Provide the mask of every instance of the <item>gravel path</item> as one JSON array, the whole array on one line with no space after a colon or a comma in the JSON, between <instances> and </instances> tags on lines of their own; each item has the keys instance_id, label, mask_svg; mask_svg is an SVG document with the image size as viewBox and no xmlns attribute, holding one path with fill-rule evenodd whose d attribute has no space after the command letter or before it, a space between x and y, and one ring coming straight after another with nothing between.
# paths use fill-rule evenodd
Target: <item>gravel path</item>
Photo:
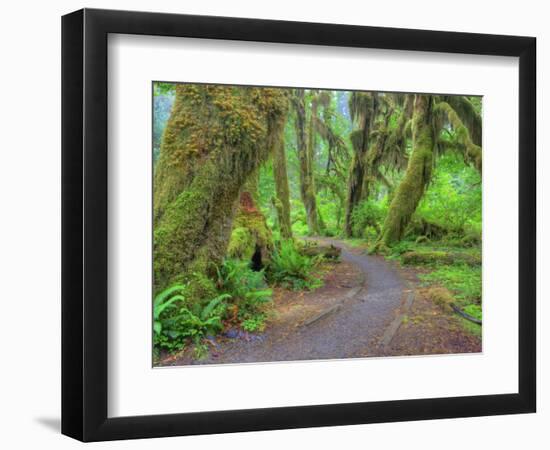
<instances>
[{"instance_id":1,"label":"gravel path","mask_svg":"<svg viewBox=\"0 0 550 450\"><path fill-rule=\"evenodd\" d=\"M216 364L306 360L317 359L335 359L370 356L376 356L379 352L378 341L395 316L394 312L400 306L405 283L395 269L381 257L367 255L357 250L350 249L340 241L328 239L319 239L324 243L330 243L342 249L341 257L343 261L350 263L361 271L368 288L362 283L347 289L343 288L338 296L332 293L328 303L325 298L323 309L299 324L294 324L292 328L274 325L268 328L265 333L248 339L240 338L232 339L219 343L218 347L206 360L194 361L188 357L171 361L168 365L197 364ZM315 298L315 292L308 295Z\"/></svg>"}]
</instances>

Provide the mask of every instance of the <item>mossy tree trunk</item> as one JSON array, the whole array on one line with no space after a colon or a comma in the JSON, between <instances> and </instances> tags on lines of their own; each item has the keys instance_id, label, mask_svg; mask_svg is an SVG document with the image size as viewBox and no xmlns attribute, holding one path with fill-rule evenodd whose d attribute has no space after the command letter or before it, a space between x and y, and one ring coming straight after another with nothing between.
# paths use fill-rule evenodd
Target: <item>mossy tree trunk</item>
<instances>
[{"instance_id":1,"label":"mossy tree trunk","mask_svg":"<svg viewBox=\"0 0 550 450\"><path fill-rule=\"evenodd\" d=\"M274 205L276 209L281 236L285 239L292 239L292 233L290 215L290 199L288 179L286 156L284 136L285 120L283 119L276 124L277 128L272 135L273 140L271 144L273 151L273 167L276 195L274 201Z\"/></svg>"},{"instance_id":2,"label":"mossy tree trunk","mask_svg":"<svg viewBox=\"0 0 550 450\"><path fill-rule=\"evenodd\" d=\"M365 157L368 150L371 120L373 114L374 104L373 93L353 92L350 98L350 110L354 121L358 123L359 127L351 133L351 137L352 145L354 150L348 179L348 183L344 224L344 232L347 237L351 237L353 233L353 222L352 217L354 209L359 203L363 197L363 192L365 172Z\"/></svg>"},{"instance_id":3,"label":"mossy tree trunk","mask_svg":"<svg viewBox=\"0 0 550 450\"><path fill-rule=\"evenodd\" d=\"M272 233L268 226L264 215L259 208L258 203L258 194L259 172L255 171L251 175L240 192L236 215L233 223L233 227L227 251L227 256L250 262L253 269L259 270L265 266L270 260L273 247Z\"/></svg>"},{"instance_id":4,"label":"mossy tree trunk","mask_svg":"<svg viewBox=\"0 0 550 450\"><path fill-rule=\"evenodd\" d=\"M386 147L386 143L388 139L389 131L389 120L394 110L386 106L385 110L377 114L379 107L375 105L379 103L378 94L373 94L375 97L375 104L374 113L378 116L372 118L371 133L368 150L365 156L362 192L362 199L367 199L372 195L373 186L377 181L389 187L390 184L380 170L380 167L384 158L389 152ZM393 162L389 162L386 166L394 166Z\"/></svg>"},{"instance_id":5,"label":"mossy tree trunk","mask_svg":"<svg viewBox=\"0 0 550 450\"><path fill-rule=\"evenodd\" d=\"M381 232L375 250L390 246L401 239L408 224L420 201L431 178L434 159L435 133L432 117L433 109L433 97L429 95L414 95L412 126L413 148L403 179L396 189Z\"/></svg>"},{"instance_id":6,"label":"mossy tree trunk","mask_svg":"<svg viewBox=\"0 0 550 450\"><path fill-rule=\"evenodd\" d=\"M192 280L193 295L199 299L214 294L214 284L211 278L215 272L215 266L221 262L226 253L240 193L246 180L269 155L268 137L273 133L274 125L286 112L287 96L283 90L206 85L183 85L177 85L174 105L164 135L154 179L154 283L156 291L176 282Z\"/></svg>"},{"instance_id":7,"label":"mossy tree trunk","mask_svg":"<svg viewBox=\"0 0 550 450\"><path fill-rule=\"evenodd\" d=\"M297 148L300 165L300 193L306 212L306 218L310 235L316 235L320 234L319 216L317 210L316 195L313 171L313 160L314 142L313 123L312 119L317 113L316 102L312 102L312 108L307 129L309 131L306 135L306 121L305 94L303 89L296 89L293 103L296 111L296 118L295 123L297 142Z\"/></svg>"}]
</instances>

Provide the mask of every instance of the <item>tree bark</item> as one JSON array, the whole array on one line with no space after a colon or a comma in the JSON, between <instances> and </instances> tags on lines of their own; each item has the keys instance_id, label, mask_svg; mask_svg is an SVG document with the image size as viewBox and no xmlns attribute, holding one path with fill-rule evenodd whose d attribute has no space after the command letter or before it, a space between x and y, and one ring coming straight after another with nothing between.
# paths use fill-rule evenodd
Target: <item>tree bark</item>
<instances>
[{"instance_id":1,"label":"tree bark","mask_svg":"<svg viewBox=\"0 0 550 450\"><path fill-rule=\"evenodd\" d=\"M177 86L175 102L165 132L154 179L154 286L157 291L175 282L190 281L195 298L205 298L215 292L212 277L226 253L240 192L245 181L269 155L268 138L274 129L274 124L286 113L287 97L283 90L274 89L182 84Z\"/></svg>"}]
</instances>

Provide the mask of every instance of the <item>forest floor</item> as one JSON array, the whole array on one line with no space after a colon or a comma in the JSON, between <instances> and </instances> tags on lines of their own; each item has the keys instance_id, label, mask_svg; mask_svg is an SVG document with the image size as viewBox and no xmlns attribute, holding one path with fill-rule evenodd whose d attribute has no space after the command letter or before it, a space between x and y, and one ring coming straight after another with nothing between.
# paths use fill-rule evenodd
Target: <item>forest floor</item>
<instances>
[{"instance_id":1,"label":"forest floor","mask_svg":"<svg viewBox=\"0 0 550 450\"><path fill-rule=\"evenodd\" d=\"M314 239L325 244L329 243L342 249L341 263L328 263L324 268L324 286L310 292L297 292L279 288L274 288L274 305L264 333L249 333L237 330L227 330L224 335L209 339L210 354L202 360L194 359L191 347L162 360L159 365L167 366L264 362L354 358L386 356L481 352L481 337L468 332L467 321L443 309L425 297L417 276L420 270L400 267L397 263L375 255L368 255L364 248L349 246L338 240L326 238Z\"/></svg>"}]
</instances>

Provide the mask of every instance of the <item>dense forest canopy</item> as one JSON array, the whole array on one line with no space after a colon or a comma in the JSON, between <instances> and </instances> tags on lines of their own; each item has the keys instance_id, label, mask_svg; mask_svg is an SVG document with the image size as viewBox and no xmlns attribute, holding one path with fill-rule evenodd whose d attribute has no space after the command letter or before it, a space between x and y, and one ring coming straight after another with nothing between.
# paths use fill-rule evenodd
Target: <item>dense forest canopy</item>
<instances>
[{"instance_id":1,"label":"dense forest canopy","mask_svg":"<svg viewBox=\"0 0 550 450\"><path fill-rule=\"evenodd\" d=\"M220 290L220 280L229 261L244 262L250 270L264 274L265 281L252 288L265 293L269 284L284 276L274 269L284 253L300 249L299 237L323 236L365 240L371 252L390 255L406 243L447 246L479 247L481 240L481 97L310 89L289 89L187 84L154 83L153 96L154 224L154 284L157 295L174 286L185 286L185 297L202 307L227 294Z\"/></svg>"}]
</instances>

